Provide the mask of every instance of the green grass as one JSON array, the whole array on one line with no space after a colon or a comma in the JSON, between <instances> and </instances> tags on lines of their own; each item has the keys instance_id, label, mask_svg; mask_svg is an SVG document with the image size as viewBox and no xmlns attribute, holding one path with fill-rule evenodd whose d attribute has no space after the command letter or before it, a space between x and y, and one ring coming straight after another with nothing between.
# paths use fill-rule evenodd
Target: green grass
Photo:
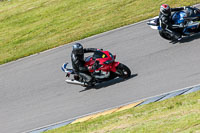
<instances>
[{"instance_id":1,"label":"green grass","mask_svg":"<svg viewBox=\"0 0 200 133\"><path fill-rule=\"evenodd\" d=\"M69 125L56 129L48 131L44 133L122 133L120 132L129 133L176 133L199 133L200 131L200 91L196 92L179 96L162 101L145 105L140 106L119 112L108 115L102 116L95 119L90 120L83 122Z\"/></svg>"},{"instance_id":2,"label":"green grass","mask_svg":"<svg viewBox=\"0 0 200 133\"><path fill-rule=\"evenodd\" d=\"M81 39L103 32L136 22L158 15L159 11L159 6L163 3L167 3L174 7L188 5L192 5L200 2L200 0L8 0L0 1L0 64L6 63L13 60L52 48L77 40Z\"/></svg>"}]
</instances>

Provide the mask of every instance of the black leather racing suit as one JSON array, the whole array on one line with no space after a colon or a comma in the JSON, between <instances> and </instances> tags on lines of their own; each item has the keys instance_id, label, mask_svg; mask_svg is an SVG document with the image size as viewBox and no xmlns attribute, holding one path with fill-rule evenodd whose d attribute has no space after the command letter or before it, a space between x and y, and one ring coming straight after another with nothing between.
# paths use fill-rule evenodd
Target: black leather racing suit
<instances>
[{"instance_id":1,"label":"black leather racing suit","mask_svg":"<svg viewBox=\"0 0 200 133\"><path fill-rule=\"evenodd\" d=\"M181 28L183 27L182 23L181 25L173 25L172 23L172 19L171 14L167 16L160 12L159 17L160 25L162 29L162 31L163 29L165 33L166 32L170 33L171 36L174 37L178 38L181 37L181 34L172 30L175 28ZM171 8L171 12L180 11L184 10L184 7L181 7L177 8Z\"/></svg>"},{"instance_id":2,"label":"black leather racing suit","mask_svg":"<svg viewBox=\"0 0 200 133\"><path fill-rule=\"evenodd\" d=\"M84 54L80 55L74 54L72 51L71 56L71 58L72 66L75 71L75 73L82 77L86 82L90 82L92 78L89 73L89 72L88 68L84 66L85 62L84 58ZM98 50L95 48L85 48L83 49L84 53L94 52Z\"/></svg>"}]
</instances>

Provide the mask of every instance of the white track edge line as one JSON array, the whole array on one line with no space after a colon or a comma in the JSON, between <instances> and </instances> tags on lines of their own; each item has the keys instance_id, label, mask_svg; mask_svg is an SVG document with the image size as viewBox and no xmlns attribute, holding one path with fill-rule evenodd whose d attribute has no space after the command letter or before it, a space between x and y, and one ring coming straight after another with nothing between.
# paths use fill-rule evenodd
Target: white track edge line
<instances>
[{"instance_id":1,"label":"white track edge line","mask_svg":"<svg viewBox=\"0 0 200 133\"><path fill-rule=\"evenodd\" d=\"M47 125L37 128L27 131L23 132L26 133L31 132L45 128L47 128L51 126L58 125L65 122L73 120L78 120L76 119L82 118L87 116L92 115L99 113L103 113L102 112L117 108L128 105L134 103L136 103L140 101L144 101L152 98L155 97L168 94L169 93L171 93L182 90L189 88L193 88L199 86L200 86L200 84L195 84L197 85L193 85L179 89L172 91L163 93L153 96L145 98L131 102L127 102L127 103L112 107L98 111L89 113L79 116L65 120L51 124Z\"/></svg>"}]
</instances>

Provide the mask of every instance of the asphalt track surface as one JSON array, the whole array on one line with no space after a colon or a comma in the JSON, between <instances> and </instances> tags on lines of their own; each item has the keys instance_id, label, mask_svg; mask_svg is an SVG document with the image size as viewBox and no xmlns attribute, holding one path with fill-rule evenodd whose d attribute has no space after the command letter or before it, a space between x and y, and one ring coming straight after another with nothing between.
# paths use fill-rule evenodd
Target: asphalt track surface
<instances>
[{"instance_id":1,"label":"asphalt track surface","mask_svg":"<svg viewBox=\"0 0 200 133\"><path fill-rule=\"evenodd\" d=\"M85 88L80 86L67 84L65 81L65 74L60 68L63 63L70 60L70 56L72 44L68 44L48 51L0 66L0 133L17 133L26 131L50 124L101 110L144 98L153 96L200 83L200 36L199 34L192 37L183 39L180 43L173 44L168 41L161 38L156 30L153 30L144 22L135 25L131 25L95 36L79 41L86 47L104 48L104 50L108 50L117 55L116 60L121 62L129 66L133 74L139 74L131 79L121 82L117 80L102 84L92 89L85 90Z\"/></svg>"}]
</instances>

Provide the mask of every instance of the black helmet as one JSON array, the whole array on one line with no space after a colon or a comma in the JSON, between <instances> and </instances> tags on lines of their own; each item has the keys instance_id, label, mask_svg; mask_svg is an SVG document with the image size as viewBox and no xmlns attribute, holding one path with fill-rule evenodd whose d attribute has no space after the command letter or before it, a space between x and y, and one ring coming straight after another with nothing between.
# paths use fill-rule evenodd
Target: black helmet
<instances>
[{"instance_id":1,"label":"black helmet","mask_svg":"<svg viewBox=\"0 0 200 133\"><path fill-rule=\"evenodd\" d=\"M72 52L77 55L79 55L83 54L83 47L80 43L76 43L73 45L73 49Z\"/></svg>"},{"instance_id":2,"label":"black helmet","mask_svg":"<svg viewBox=\"0 0 200 133\"><path fill-rule=\"evenodd\" d=\"M170 6L166 4L162 4L160 7L160 11L163 15L168 16L172 15L171 14L171 10Z\"/></svg>"}]
</instances>

